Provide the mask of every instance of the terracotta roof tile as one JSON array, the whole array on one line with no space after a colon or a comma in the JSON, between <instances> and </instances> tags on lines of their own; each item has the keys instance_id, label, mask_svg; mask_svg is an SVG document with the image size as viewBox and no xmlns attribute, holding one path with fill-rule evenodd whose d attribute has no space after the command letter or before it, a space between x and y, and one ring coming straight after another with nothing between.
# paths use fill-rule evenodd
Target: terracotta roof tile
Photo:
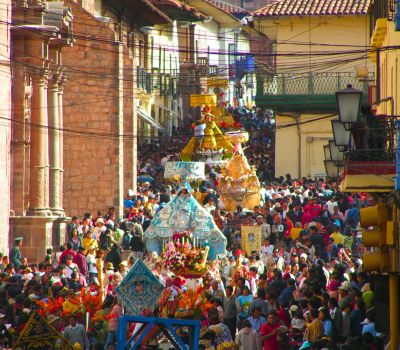
<instances>
[{"instance_id":1,"label":"terracotta roof tile","mask_svg":"<svg viewBox=\"0 0 400 350\"><path fill-rule=\"evenodd\" d=\"M363 14L367 14L373 0L278 0L276 3L270 4L254 12L253 15L257 17L280 16L320 15L340 15Z\"/></svg>"}]
</instances>

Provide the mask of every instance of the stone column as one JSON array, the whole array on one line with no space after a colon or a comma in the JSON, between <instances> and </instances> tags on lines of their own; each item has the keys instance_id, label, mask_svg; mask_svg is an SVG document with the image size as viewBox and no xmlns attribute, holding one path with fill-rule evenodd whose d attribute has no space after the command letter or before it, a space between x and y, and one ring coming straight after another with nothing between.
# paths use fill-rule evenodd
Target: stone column
<instances>
[{"instance_id":1,"label":"stone column","mask_svg":"<svg viewBox=\"0 0 400 350\"><path fill-rule=\"evenodd\" d=\"M48 71L42 68L31 70L30 74L32 81L31 116L30 162L29 203L28 215L33 216L45 216L49 215L48 200L48 175L49 171L48 158L48 152L47 107L47 94L46 90L48 78Z\"/></svg>"},{"instance_id":2,"label":"stone column","mask_svg":"<svg viewBox=\"0 0 400 350\"><path fill-rule=\"evenodd\" d=\"M12 158L12 172L11 195L11 207L13 215L23 215L26 209L25 189L27 177L26 157L28 144L28 141L25 137L26 128L25 117L25 98L26 100L25 87L24 50L25 41L24 37L15 35L14 40L14 47L13 58L16 62L12 66L13 82L12 89L12 140L11 144Z\"/></svg>"},{"instance_id":3,"label":"stone column","mask_svg":"<svg viewBox=\"0 0 400 350\"><path fill-rule=\"evenodd\" d=\"M63 172L64 174L63 161L64 158L63 153L64 146L63 142L64 136L63 126L64 128L63 119L63 95L66 79L65 74L62 74L59 82L58 97L58 108L59 126L60 130L59 135L59 198L60 208L63 208ZM63 210L64 213L64 209Z\"/></svg>"},{"instance_id":4,"label":"stone column","mask_svg":"<svg viewBox=\"0 0 400 350\"><path fill-rule=\"evenodd\" d=\"M59 108L58 104L59 102L59 94L58 96L59 89L60 75L58 71L54 71L50 76L48 83L47 97L48 99L48 122L49 160L50 167L49 172L49 205L53 215L58 216L63 216L63 212L62 205L60 201L60 179L61 175L60 160L60 131Z\"/></svg>"}]
</instances>

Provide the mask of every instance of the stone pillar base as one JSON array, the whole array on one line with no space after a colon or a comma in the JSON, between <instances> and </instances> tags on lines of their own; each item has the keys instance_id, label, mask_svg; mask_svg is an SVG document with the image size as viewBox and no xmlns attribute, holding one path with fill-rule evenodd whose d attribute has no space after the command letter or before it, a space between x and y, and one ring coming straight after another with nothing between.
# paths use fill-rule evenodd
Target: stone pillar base
<instances>
[{"instance_id":1,"label":"stone pillar base","mask_svg":"<svg viewBox=\"0 0 400 350\"><path fill-rule=\"evenodd\" d=\"M54 222L53 223L53 230L52 241L53 251L58 251L60 246L64 244L68 240L67 233L67 225L69 221L70 223L71 218L69 217L64 217L65 213L66 212L62 211L63 216L58 216Z\"/></svg>"},{"instance_id":2,"label":"stone pillar base","mask_svg":"<svg viewBox=\"0 0 400 350\"><path fill-rule=\"evenodd\" d=\"M13 247L14 243L14 238L20 236L24 238L21 250L22 255L28 258L28 263L38 263L44 261L46 254L46 248L53 246L57 251L60 245L60 242L64 243L66 227L66 221L61 219L60 217L52 216L12 216L10 219L10 247ZM54 245L55 242L58 245Z\"/></svg>"},{"instance_id":3,"label":"stone pillar base","mask_svg":"<svg viewBox=\"0 0 400 350\"><path fill-rule=\"evenodd\" d=\"M61 208L50 208L52 215L52 216L56 216L62 218L60 217L65 217L65 211Z\"/></svg>"},{"instance_id":4,"label":"stone pillar base","mask_svg":"<svg viewBox=\"0 0 400 350\"><path fill-rule=\"evenodd\" d=\"M43 217L52 216L52 213L49 208L29 208L26 215L30 217Z\"/></svg>"}]
</instances>

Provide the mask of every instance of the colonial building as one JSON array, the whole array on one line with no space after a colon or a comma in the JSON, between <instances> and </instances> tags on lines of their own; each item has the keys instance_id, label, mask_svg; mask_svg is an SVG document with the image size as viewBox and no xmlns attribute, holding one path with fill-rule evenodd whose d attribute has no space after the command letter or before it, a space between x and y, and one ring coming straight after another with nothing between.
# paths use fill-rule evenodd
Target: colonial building
<instances>
[{"instance_id":1,"label":"colonial building","mask_svg":"<svg viewBox=\"0 0 400 350\"><path fill-rule=\"evenodd\" d=\"M2 19L0 23L0 110L0 143L1 147L0 158L0 178L2 185L2 191L0 191L0 251L4 252L8 248L9 232L10 200L10 191L11 159L10 155L11 127L11 49L11 34L10 30L11 16L11 0L2 0L0 8L0 18Z\"/></svg>"},{"instance_id":2,"label":"colonial building","mask_svg":"<svg viewBox=\"0 0 400 350\"><path fill-rule=\"evenodd\" d=\"M0 197L0 252L6 252L16 236L24 236L22 252L31 261L42 260L47 246L57 246L65 242L65 226L70 216L87 212L106 211L111 207L115 208L117 217L122 215L124 198L129 189L136 190L138 142L171 135L173 129L183 125L189 114L196 114L189 106L189 94L205 92L213 93L215 87L222 87L230 104L248 105L254 94L254 63L251 70L238 70L237 62L244 57L245 62L256 41L258 50L270 49L268 38L242 21L250 13L239 7L215 0L138 0L125 3L114 0L66 0L62 2L47 2L43 0L5 2L0 9L0 17L6 19L0 23L0 100L1 109L0 140L4 146L0 155L0 178L3 188ZM270 61L261 60L266 67Z\"/></svg>"},{"instance_id":3,"label":"colonial building","mask_svg":"<svg viewBox=\"0 0 400 350\"><path fill-rule=\"evenodd\" d=\"M48 3L40 1L27 2L26 1L13 2L11 34L12 80L12 112L10 209L10 244L15 236L24 236L23 254L35 261L45 256L45 247L58 244L63 240L62 234L65 223L62 198L63 158L62 150L63 140L63 92L65 81L65 73L62 61L62 50L72 44L72 16L69 8L60 3Z\"/></svg>"},{"instance_id":4,"label":"colonial building","mask_svg":"<svg viewBox=\"0 0 400 350\"><path fill-rule=\"evenodd\" d=\"M295 177L309 177L325 175L323 147L332 136L331 119L337 115L335 92L345 88L347 83L364 92L363 103L368 100L368 87L374 75L374 67L367 59L370 34L370 8L372 1L322 0L315 1L301 0L280 0L253 12L254 26L268 36L273 42L271 50L265 54L276 58L274 76L259 74L255 101L258 106L264 106L275 111L277 128L276 141L275 172L276 176L291 173Z\"/></svg>"},{"instance_id":5,"label":"colonial building","mask_svg":"<svg viewBox=\"0 0 400 350\"><path fill-rule=\"evenodd\" d=\"M192 72L191 80L182 81L184 87L190 86L185 93L209 93L213 94L216 88L224 93L224 100L233 106L251 106L255 90L255 62L253 52L257 52L261 48L268 46L268 38L253 28L250 13L242 8L223 1L207 0L189 0L188 3L206 15L208 20L191 25L191 33L187 38L188 46L193 47L194 56L182 61L182 67ZM188 99L183 98L184 111L187 111Z\"/></svg>"},{"instance_id":6,"label":"colonial building","mask_svg":"<svg viewBox=\"0 0 400 350\"><path fill-rule=\"evenodd\" d=\"M207 17L190 6L179 1L171 0L151 0L151 2L171 19L169 23L157 25L141 29L145 32L145 39L144 46L145 54L139 68L142 77L138 97L140 109L138 111L146 120L155 121L150 123L140 122L139 127L139 134L146 140L150 141L150 137L157 137L166 139L171 137L173 130L179 127L183 127L183 118L181 92L178 88L178 82L181 70L181 43L185 41L185 36L182 32L182 23L203 21Z\"/></svg>"},{"instance_id":7,"label":"colonial building","mask_svg":"<svg viewBox=\"0 0 400 350\"><path fill-rule=\"evenodd\" d=\"M400 112L400 62L399 57L400 51L399 47L400 41L400 2L378 0L374 2L372 14L372 25L371 50L369 57L372 63L377 65L376 79L374 89L374 102L376 103L373 107L378 114L391 115L399 116Z\"/></svg>"},{"instance_id":8,"label":"colonial building","mask_svg":"<svg viewBox=\"0 0 400 350\"><path fill-rule=\"evenodd\" d=\"M144 49L146 41L145 28L152 25L170 23L170 19L147 0L140 0L123 4L118 1L100 1L79 3L72 1L68 2L76 19L74 28L75 40L73 47L66 50L63 58L68 74L68 83L65 90L64 115L64 161L65 165L64 180L64 207L69 216L91 211L95 216L97 210L105 211L110 207L116 207L116 215L122 215L123 207L123 200L129 189L136 190L137 144L139 136L138 130L138 121L142 121L146 124L151 123L143 114L137 113L139 108L143 108L138 93L144 93L142 71L147 53Z\"/></svg>"}]
</instances>

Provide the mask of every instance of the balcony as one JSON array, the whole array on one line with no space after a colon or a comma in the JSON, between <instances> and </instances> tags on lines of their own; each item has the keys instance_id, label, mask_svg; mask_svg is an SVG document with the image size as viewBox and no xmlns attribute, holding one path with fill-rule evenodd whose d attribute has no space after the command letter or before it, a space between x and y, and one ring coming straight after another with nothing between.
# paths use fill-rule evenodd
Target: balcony
<instances>
[{"instance_id":1,"label":"balcony","mask_svg":"<svg viewBox=\"0 0 400 350\"><path fill-rule=\"evenodd\" d=\"M374 115L370 114L363 116L358 124L353 125L351 133L351 141L349 146L345 153L345 165L344 178L342 182L342 190L352 192L391 192L394 188L394 180L396 172L396 155L397 151L396 146L397 134L396 121L400 116Z\"/></svg>"},{"instance_id":2,"label":"balcony","mask_svg":"<svg viewBox=\"0 0 400 350\"><path fill-rule=\"evenodd\" d=\"M177 78L174 76L169 75L171 74L159 74L159 80L158 87L160 96L163 96L173 98L178 98Z\"/></svg>"},{"instance_id":3,"label":"balcony","mask_svg":"<svg viewBox=\"0 0 400 350\"><path fill-rule=\"evenodd\" d=\"M337 110L335 93L340 90L346 88L347 84L352 84L354 88L364 91L363 102L367 102L368 96L368 82L373 80L373 74L369 74L368 79L359 80L354 73L348 72L324 72L322 73L289 73L274 75L270 74L258 75L257 78L256 105L273 109L277 112L307 112L316 113L320 112L327 113L335 113Z\"/></svg>"},{"instance_id":4,"label":"balcony","mask_svg":"<svg viewBox=\"0 0 400 350\"><path fill-rule=\"evenodd\" d=\"M144 92L148 93L152 93L153 89L153 75L145 70L145 69L139 66L137 68L137 88L142 90Z\"/></svg>"}]
</instances>

